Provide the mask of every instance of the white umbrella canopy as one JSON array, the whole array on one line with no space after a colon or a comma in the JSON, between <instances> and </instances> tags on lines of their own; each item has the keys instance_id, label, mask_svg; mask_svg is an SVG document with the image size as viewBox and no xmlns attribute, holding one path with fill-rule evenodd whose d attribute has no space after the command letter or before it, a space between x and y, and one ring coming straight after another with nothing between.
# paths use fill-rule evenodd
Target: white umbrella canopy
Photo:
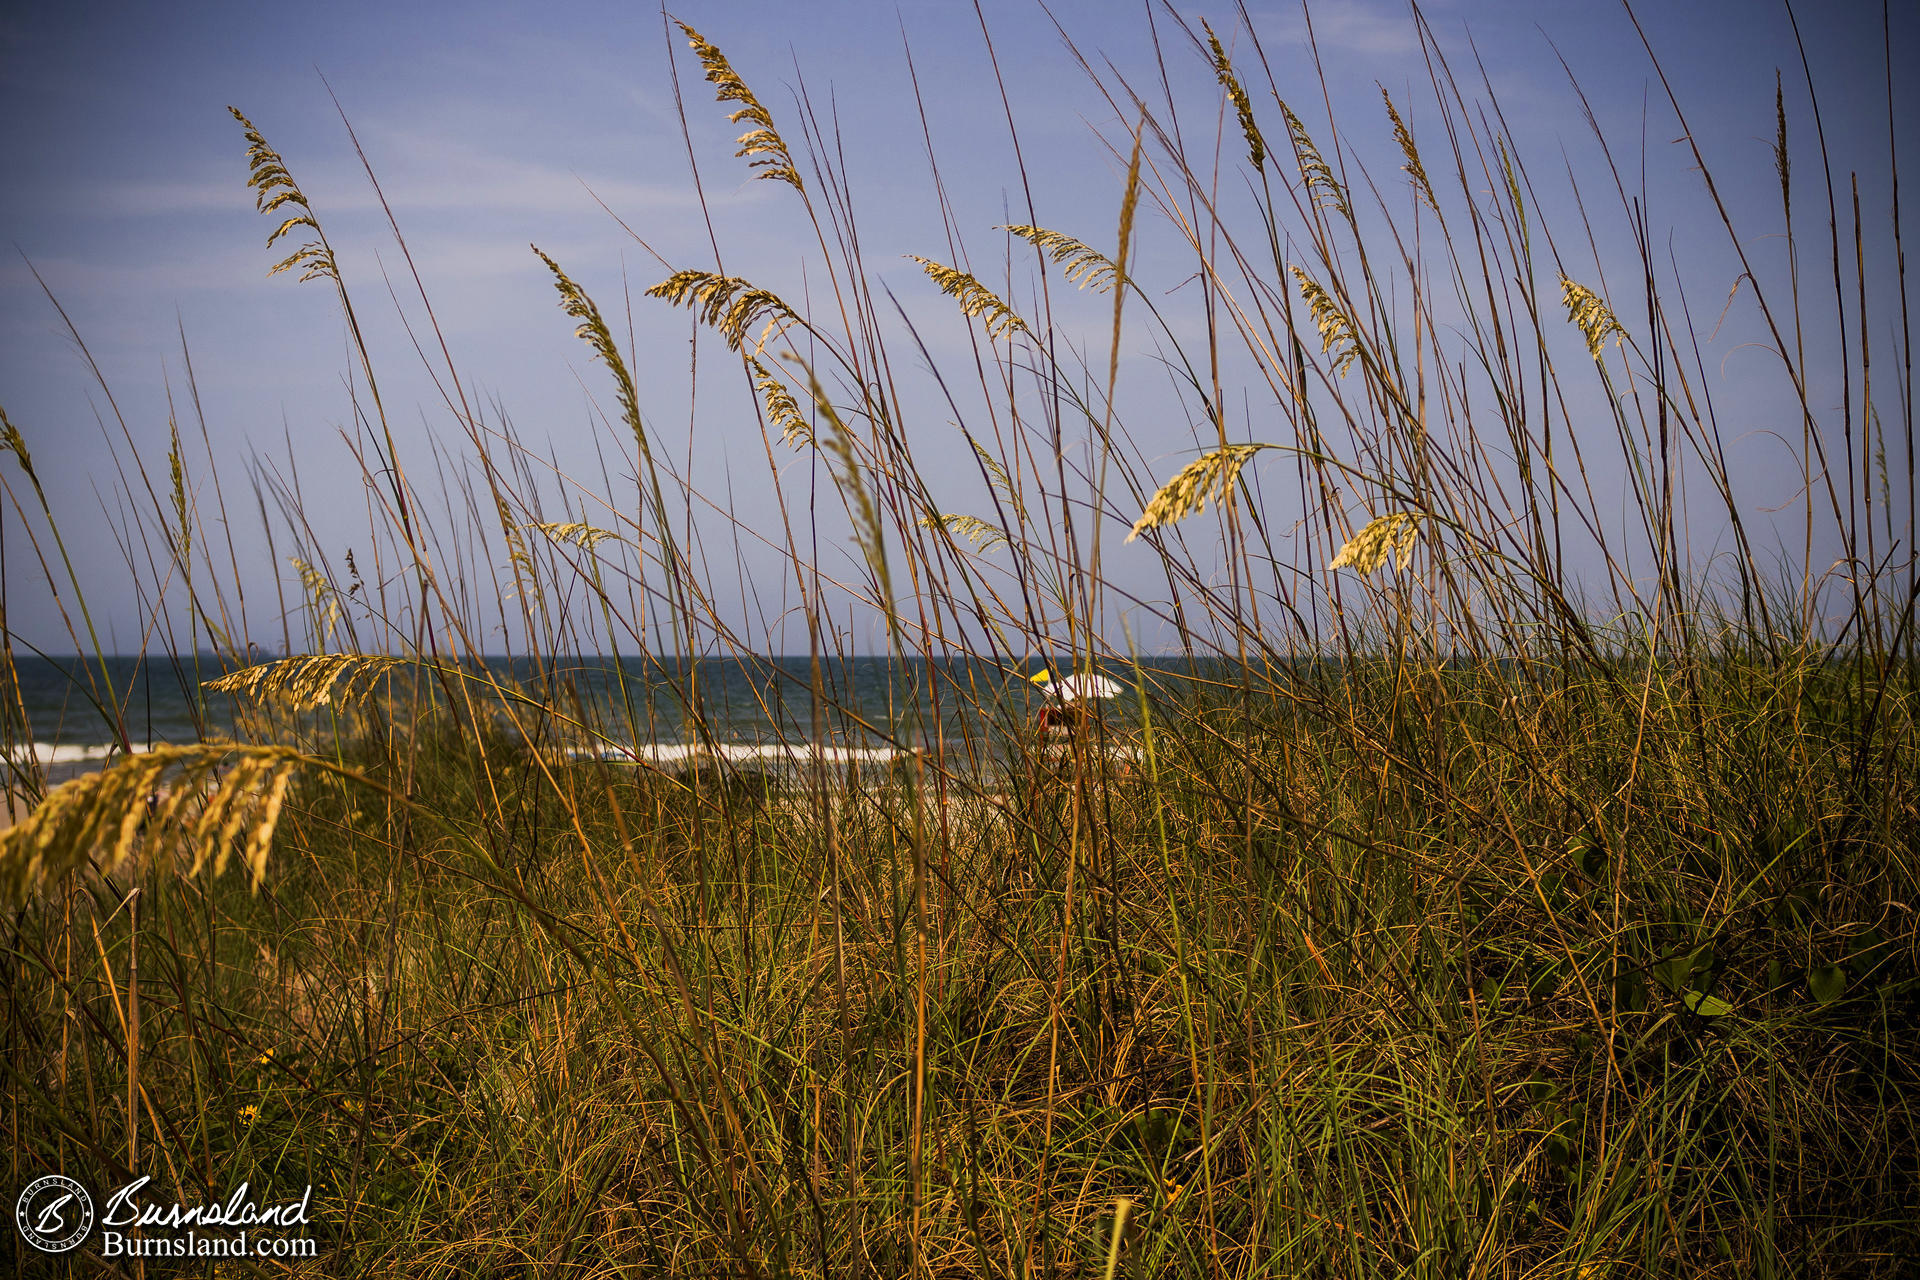
<instances>
[{"instance_id":1,"label":"white umbrella canopy","mask_svg":"<svg viewBox=\"0 0 1920 1280\"><path fill-rule=\"evenodd\" d=\"M1031 679L1051 696L1065 702L1113 699L1125 691L1117 682L1095 673L1077 673L1055 680L1046 671Z\"/></svg>"}]
</instances>

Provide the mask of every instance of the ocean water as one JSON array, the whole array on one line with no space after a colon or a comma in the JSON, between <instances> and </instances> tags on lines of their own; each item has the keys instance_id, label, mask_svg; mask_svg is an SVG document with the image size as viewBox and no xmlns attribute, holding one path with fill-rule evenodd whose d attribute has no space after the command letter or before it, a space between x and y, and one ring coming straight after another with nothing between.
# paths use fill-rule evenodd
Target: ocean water
<instances>
[{"instance_id":1,"label":"ocean water","mask_svg":"<svg viewBox=\"0 0 1920 1280\"><path fill-rule=\"evenodd\" d=\"M1026 678L1046 666L1057 673L1071 669L1071 661L1004 667L982 659L921 660L868 657L822 660L819 699L814 698L813 664L807 656L771 658L489 658L463 686L503 720L512 707L525 723L543 719L561 738L618 751L727 750L820 742L847 751L976 743L986 750L1040 707L1047 695ZM18 700L30 732L5 747L16 763L29 751L44 764L82 768L115 752L122 732L134 750L234 735L238 706L232 696L203 687L225 671L213 658L190 655L178 658L17 658ZM1197 669L1186 659L1155 659L1100 668L1127 690L1103 708L1110 720L1134 721L1142 683L1154 699L1177 694ZM514 691L504 699L486 689L489 682ZM526 714L537 707L552 708L558 717Z\"/></svg>"},{"instance_id":2,"label":"ocean water","mask_svg":"<svg viewBox=\"0 0 1920 1280\"><path fill-rule=\"evenodd\" d=\"M16 656L17 709L24 709L32 750L45 763L73 763L105 758L116 746L122 725L129 743L138 751L158 744L191 742L232 733L235 705L221 693L199 693L199 683L219 677L225 670L212 659L189 656L177 660L110 657L105 660ZM9 744L11 755L29 749L25 741ZM14 702L14 691L0 688L0 696Z\"/></svg>"}]
</instances>

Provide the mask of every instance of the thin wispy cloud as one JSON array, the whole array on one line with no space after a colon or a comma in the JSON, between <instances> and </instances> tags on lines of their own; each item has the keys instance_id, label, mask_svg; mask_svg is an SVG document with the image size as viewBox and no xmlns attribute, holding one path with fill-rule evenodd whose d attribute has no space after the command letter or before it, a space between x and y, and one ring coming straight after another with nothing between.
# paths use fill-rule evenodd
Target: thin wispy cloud
<instances>
[{"instance_id":1,"label":"thin wispy cloud","mask_svg":"<svg viewBox=\"0 0 1920 1280\"><path fill-rule=\"evenodd\" d=\"M1324 53L1332 52L1379 57L1402 57L1418 51L1418 40L1413 21L1406 6L1374 3L1369 0L1346 0L1338 4L1315 6L1310 21L1299 7L1249 10L1253 23L1263 42L1283 45L1316 46Z\"/></svg>"},{"instance_id":2,"label":"thin wispy cloud","mask_svg":"<svg viewBox=\"0 0 1920 1280\"><path fill-rule=\"evenodd\" d=\"M379 145L386 161L374 170L394 211L438 212L459 209L477 213L601 213L594 194L616 211L683 211L696 206L696 198L685 183L643 182L611 172L576 172L495 152L443 135L409 132L385 136ZM245 210L254 202L244 186L238 146L232 172L189 179L114 181L74 201L78 207L109 215ZM337 160L302 166L300 180L322 215L378 210L380 200L360 169ZM711 196L717 202L744 202L765 197L745 187L738 192L716 191Z\"/></svg>"}]
</instances>

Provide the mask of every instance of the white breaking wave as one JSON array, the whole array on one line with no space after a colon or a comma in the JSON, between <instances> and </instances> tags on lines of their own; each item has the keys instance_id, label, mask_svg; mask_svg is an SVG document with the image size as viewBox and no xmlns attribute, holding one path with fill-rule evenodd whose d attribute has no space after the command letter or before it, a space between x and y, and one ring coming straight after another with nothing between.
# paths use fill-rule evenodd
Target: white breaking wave
<instances>
[{"instance_id":1,"label":"white breaking wave","mask_svg":"<svg viewBox=\"0 0 1920 1280\"><path fill-rule=\"evenodd\" d=\"M638 762L660 767L669 767L716 759L738 765L760 764L793 765L820 760L832 764L861 763L884 763L911 758L915 752L893 747L862 748L801 743L757 744L645 744L634 750L613 747L569 752L573 759L598 759L613 762Z\"/></svg>"},{"instance_id":2,"label":"white breaking wave","mask_svg":"<svg viewBox=\"0 0 1920 1280\"><path fill-rule=\"evenodd\" d=\"M18 744L3 753L8 762L23 766L28 762L29 756L40 765L61 764L105 760L118 751L113 744L52 744L35 742L31 744Z\"/></svg>"}]
</instances>

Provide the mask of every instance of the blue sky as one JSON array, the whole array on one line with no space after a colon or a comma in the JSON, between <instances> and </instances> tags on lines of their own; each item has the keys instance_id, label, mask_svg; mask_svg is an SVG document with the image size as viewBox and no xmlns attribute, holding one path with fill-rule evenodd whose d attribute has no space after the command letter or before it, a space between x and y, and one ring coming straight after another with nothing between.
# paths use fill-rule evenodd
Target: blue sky
<instances>
[{"instance_id":1,"label":"blue sky","mask_svg":"<svg viewBox=\"0 0 1920 1280\"><path fill-rule=\"evenodd\" d=\"M323 288L267 278L266 226L244 186L244 144L226 106L245 110L286 158L337 244L380 365L403 454L424 478L429 433L456 447L460 438L399 324L380 273L401 263L327 87L351 121L395 211L463 374L566 470L599 473L589 394L607 404L605 378L574 339L529 241L551 253L612 312L667 271L596 202L595 195L674 266L713 264L667 70L677 58L699 172L730 272L799 289L811 250L778 186L750 180L728 143L734 131L660 13L637 5L341 4L324 8L199 3L179 6L7 4L0 22L0 403L29 441L112 649L136 648L143 621L114 532L127 510L121 429L27 263L68 313L106 378L139 458L164 473L169 390L186 421L181 329L231 504L246 509L245 460L263 458L306 495L319 551L335 557L366 529L365 490L338 437L348 418L348 357L337 310ZM934 336L936 359L967 351L950 306L899 255L948 256L901 45L910 42L953 214L974 254L1001 255L995 223L1024 220L1024 198L972 6L954 3L705 4L691 0L675 12L721 47L794 136L792 89L802 76L818 110L837 112L871 269ZM1483 60L1519 147L1542 181L1545 217L1567 217L1564 171L1593 163L1593 140L1554 51L1564 55L1633 176L1644 163L1650 215L1703 304L1717 308L1735 274L1626 13L1609 4L1456 0L1425 7L1450 52ZM1807 98L1783 7L1704 0L1642 7L1639 14L1736 209L1754 214L1755 245L1769 228L1774 67L1784 66L1798 130ZM1037 4L995 0L981 6L1005 75L1041 221L1100 244L1111 237L1120 177L1096 137L1125 134ZM1888 160L1879 4L1839 3L1800 15L1836 174L1858 170L1873 259L1887 264ZM1313 20L1343 130L1383 133L1375 81L1401 95L1426 77L1404 6L1372 0L1317 5ZM644 409L684 441L688 431L685 316L637 298L634 318ZM1145 78L1155 65L1142 5L1062 2L1051 11L1081 49ZM755 502L758 431L705 419L695 481L707 492ZM72 649L19 536L7 539L9 627L28 643ZM1297 77L1311 124L1325 119L1295 6L1249 6L1283 83ZM1174 84L1203 120L1218 108L1208 66L1172 39L1164 47ZM1736 315L1714 361L1736 402L1750 373ZM234 513L240 556L262 584L274 574L250 510ZM1142 443L1163 477L1192 455L1183 434ZM1765 442L1751 451L1757 507L1791 498L1793 484L1765 484ZM1916 65L1916 21L1894 13L1895 67ZM1179 6L1225 33L1237 27L1232 7ZM1911 144L1912 98L1899 77L1895 113ZM1602 254L1624 234L1617 210L1602 218ZM1142 261L1178 277L1192 268L1155 258L1150 227ZM1815 181L1814 152L1800 151L1802 181ZM1089 306L1077 318L1095 333L1102 311ZM778 574L747 551L750 572ZM1373 156L1385 137L1354 142Z\"/></svg>"}]
</instances>

